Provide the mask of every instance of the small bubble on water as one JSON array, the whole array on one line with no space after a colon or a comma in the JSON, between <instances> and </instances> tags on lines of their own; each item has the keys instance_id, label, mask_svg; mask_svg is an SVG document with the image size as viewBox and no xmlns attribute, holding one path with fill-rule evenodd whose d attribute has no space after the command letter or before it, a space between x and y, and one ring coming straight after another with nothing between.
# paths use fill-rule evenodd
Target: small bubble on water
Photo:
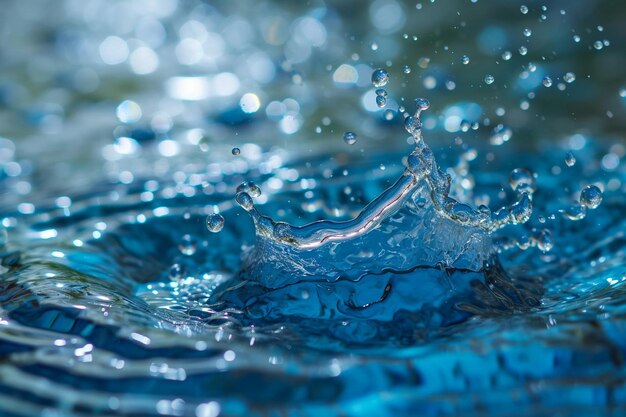
<instances>
[{"instance_id":1,"label":"small bubble on water","mask_svg":"<svg viewBox=\"0 0 626 417\"><path fill-rule=\"evenodd\" d=\"M494 76L489 74L484 77L484 81L487 85L491 85L495 80Z\"/></svg>"},{"instance_id":2,"label":"small bubble on water","mask_svg":"<svg viewBox=\"0 0 626 417\"><path fill-rule=\"evenodd\" d=\"M388 72L384 69L379 68L373 71L371 79L372 80L372 84L376 87L381 87L386 86L389 80L389 76Z\"/></svg>"},{"instance_id":3,"label":"small bubble on water","mask_svg":"<svg viewBox=\"0 0 626 417\"><path fill-rule=\"evenodd\" d=\"M197 245L195 240L190 234L185 234L182 238L178 246L179 251L184 255L189 256L194 255L197 249Z\"/></svg>"},{"instance_id":4,"label":"small bubble on water","mask_svg":"<svg viewBox=\"0 0 626 417\"><path fill-rule=\"evenodd\" d=\"M349 131L344 133L343 138L344 142L348 144L348 145L352 145L356 143L357 141L357 134Z\"/></svg>"},{"instance_id":5,"label":"small bubble on water","mask_svg":"<svg viewBox=\"0 0 626 417\"><path fill-rule=\"evenodd\" d=\"M570 72L568 72L563 76L563 80L567 82L567 83L571 83L575 81L576 77L574 73Z\"/></svg>"},{"instance_id":6,"label":"small bubble on water","mask_svg":"<svg viewBox=\"0 0 626 417\"><path fill-rule=\"evenodd\" d=\"M527 14L529 10L527 6L525 5L521 5L520 8L520 12L523 14Z\"/></svg>"},{"instance_id":7,"label":"small bubble on water","mask_svg":"<svg viewBox=\"0 0 626 417\"><path fill-rule=\"evenodd\" d=\"M509 177L509 184L513 190L519 193L523 192L532 193L535 191L536 187L534 175L531 171L525 168L515 168L511 173Z\"/></svg>"},{"instance_id":8,"label":"small bubble on water","mask_svg":"<svg viewBox=\"0 0 626 417\"><path fill-rule=\"evenodd\" d=\"M461 59L461 63L464 65L466 65L470 63L470 57L467 55L462 55Z\"/></svg>"},{"instance_id":9,"label":"small bubble on water","mask_svg":"<svg viewBox=\"0 0 626 417\"><path fill-rule=\"evenodd\" d=\"M528 28L524 28L523 32L524 36L529 37L532 35L532 30Z\"/></svg>"},{"instance_id":10,"label":"small bubble on water","mask_svg":"<svg viewBox=\"0 0 626 417\"><path fill-rule=\"evenodd\" d=\"M411 69L410 66L406 65L405 64L402 68L402 70L405 74L409 74L411 73Z\"/></svg>"},{"instance_id":11,"label":"small bubble on water","mask_svg":"<svg viewBox=\"0 0 626 417\"><path fill-rule=\"evenodd\" d=\"M552 80L549 76L545 76L542 81L542 84L546 87L551 87L553 85L553 81Z\"/></svg>"},{"instance_id":12,"label":"small bubble on water","mask_svg":"<svg viewBox=\"0 0 626 417\"><path fill-rule=\"evenodd\" d=\"M377 107L382 108L386 106L387 101L386 97L381 95L377 95L376 100Z\"/></svg>"},{"instance_id":13,"label":"small bubble on water","mask_svg":"<svg viewBox=\"0 0 626 417\"><path fill-rule=\"evenodd\" d=\"M581 191L580 200L580 204L591 209L595 209L601 204L603 197L602 192L596 185L590 185L586 187Z\"/></svg>"},{"instance_id":14,"label":"small bubble on water","mask_svg":"<svg viewBox=\"0 0 626 417\"><path fill-rule=\"evenodd\" d=\"M206 223L207 229L211 232L215 233L220 232L223 228L224 224L224 220L223 216L217 213L215 213L208 216L207 215Z\"/></svg>"},{"instance_id":15,"label":"small bubble on water","mask_svg":"<svg viewBox=\"0 0 626 417\"><path fill-rule=\"evenodd\" d=\"M576 164L576 159L572 152L570 151L568 151L565 157L565 162L568 167L572 167L573 166Z\"/></svg>"},{"instance_id":16,"label":"small bubble on water","mask_svg":"<svg viewBox=\"0 0 626 417\"><path fill-rule=\"evenodd\" d=\"M233 153L231 154L237 156L240 155L241 151L238 147L234 147L231 152Z\"/></svg>"},{"instance_id":17,"label":"small bubble on water","mask_svg":"<svg viewBox=\"0 0 626 417\"><path fill-rule=\"evenodd\" d=\"M510 60L512 57L512 53L510 51L506 51L502 53L502 58L506 61Z\"/></svg>"}]
</instances>

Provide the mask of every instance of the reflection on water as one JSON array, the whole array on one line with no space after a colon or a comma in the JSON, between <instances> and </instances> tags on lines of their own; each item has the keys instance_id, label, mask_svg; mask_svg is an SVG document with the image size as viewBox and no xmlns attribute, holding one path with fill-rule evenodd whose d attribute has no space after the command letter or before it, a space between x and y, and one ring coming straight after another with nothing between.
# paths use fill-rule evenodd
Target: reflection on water
<instances>
[{"instance_id":1,"label":"reflection on water","mask_svg":"<svg viewBox=\"0 0 626 417\"><path fill-rule=\"evenodd\" d=\"M411 3L394 0L324 2L184 2L175 0L23 2L15 0L3 3L0 55L0 415L158 415L202 417L268 415L498 415L622 415L626 402L623 356L626 352L624 180L626 89L623 52L625 7L616 1L500 2L481 0L450 5L435 0Z\"/></svg>"}]
</instances>

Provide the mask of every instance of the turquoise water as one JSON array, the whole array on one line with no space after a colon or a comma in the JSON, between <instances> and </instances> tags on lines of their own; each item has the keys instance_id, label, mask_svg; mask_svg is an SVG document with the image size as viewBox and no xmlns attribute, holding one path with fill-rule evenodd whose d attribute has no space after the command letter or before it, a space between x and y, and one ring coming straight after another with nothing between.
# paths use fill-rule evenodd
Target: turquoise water
<instances>
[{"instance_id":1,"label":"turquoise water","mask_svg":"<svg viewBox=\"0 0 626 417\"><path fill-rule=\"evenodd\" d=\"M613 1L553 4L475 1L452 6L439 2L400 3L393 0L302 4L178 1L136 2L41 2L41 8L10 1L1 17L0 121L0 416L371 416L618 416L626 413L625 219L625 110L621 21L624 7Z\"/></svg>"}]
</instances>

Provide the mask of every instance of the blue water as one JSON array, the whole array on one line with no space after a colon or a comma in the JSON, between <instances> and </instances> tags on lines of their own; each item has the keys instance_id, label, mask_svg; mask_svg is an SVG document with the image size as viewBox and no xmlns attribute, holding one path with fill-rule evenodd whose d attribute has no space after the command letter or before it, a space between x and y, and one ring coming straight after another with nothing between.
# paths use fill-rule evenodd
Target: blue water
<instances>
[{"instance_id":1,"label":"blue water","mask_svg":"<svg viewBox=\"0 0 626 417\"><path fill-rule=\"evenodd\" d=\"M58 11L8 1L1 31L0 136L0 416L617 416L626 415L626 235L625 100L620 50L622 6L610 2L526 4L481 1L446 8L442 2L406 3L378 0L365 7L348 4L309 5L175 2L63 2Z\"/></svg>"}]
</instances>

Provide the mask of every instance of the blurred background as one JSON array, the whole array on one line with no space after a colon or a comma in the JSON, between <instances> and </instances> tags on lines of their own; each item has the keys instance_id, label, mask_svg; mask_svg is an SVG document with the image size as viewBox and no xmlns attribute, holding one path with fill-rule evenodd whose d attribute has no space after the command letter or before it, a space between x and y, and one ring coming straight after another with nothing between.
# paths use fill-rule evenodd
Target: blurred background
<instances>
[{"instance_id":1,"label":"blurred background","mask_svg":"<svg viewBox=\"0 0 626 417\"><path fill-rule=\"evenodd\" d=\"M577 134L574 145L591 136L607 143L624 143L626 99L625 54L626 4L619 0L579 1L497 1L473 0L408 2L396 0L352 1L191 1L169 0L108 1L92 0L32 1L5 0L0 18L0 149L0 175L8 179L0 185L3 207L58 194L58 188L81 189L100 179L128 182L131 177L148 173L160 175L178 166L233 160L231 148L240 148L244 158L259 158L260 153L278 146L291 158L305 158L315 154L339 152L358 155L371 148L388 150L406 147L398 105L405 105L410 112L414 97L426 97L433 103L424 123L430 143L446 145L461 133L476 146L504 141L492 137L498 127L512 147L535 147L541 152L540 140L556 142ZM377 108L370 73L378 66L390 71L389 97L385 108ZM354 131L360 140L351 147L342 141L344 131ZM618 161L624 154L623 146L614 150Z\"/></svg>"}]
</instances>

